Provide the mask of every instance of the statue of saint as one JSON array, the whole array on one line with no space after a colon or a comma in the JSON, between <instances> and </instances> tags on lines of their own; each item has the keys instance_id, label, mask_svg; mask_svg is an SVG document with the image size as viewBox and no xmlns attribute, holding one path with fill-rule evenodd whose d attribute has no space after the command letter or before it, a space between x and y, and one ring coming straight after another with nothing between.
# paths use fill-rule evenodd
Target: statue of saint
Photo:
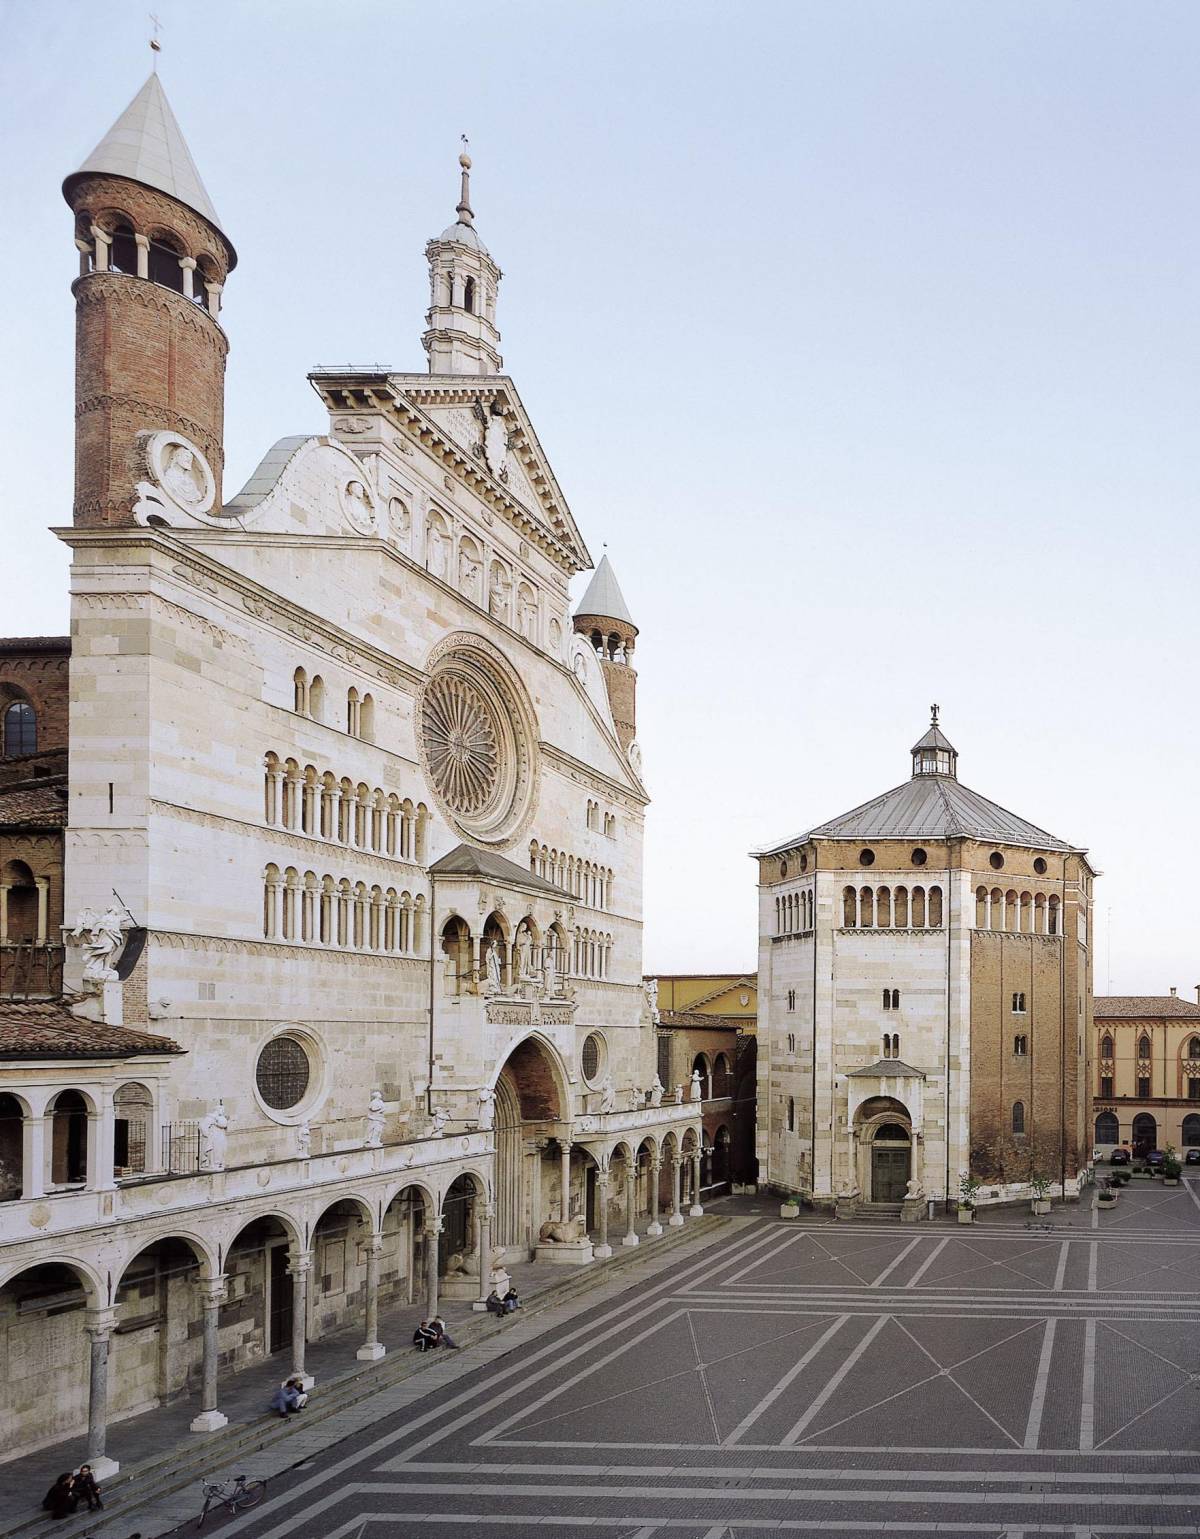
<instances>
[{"instance_id":1,"label":"statue of saint","mask_svg":"<svg viewBox=\"0 0 1200 1539\"><path fill-rule=\"evenodd\" d=\"M378 1148L382 1146L385 1114L383 1099L379 1088L372 1089L367 1114L367 1129L365 1147Z\"/></svg>"},{"instance_id":2,"label":"statue of saint","mask_svg":"<svg viewBox=\"0 0 1200 1539\"><path fill-rule=\"evenodd\" d=\"M493 941L488 947L486 954L485 966L486 972L485 991L489 996L501 993L503 989L500 955L500 941Z\"/></svg>"},{"instance_id":3,"label":"statue of saint","mask_svg":"<svg viewBox=\"0 0 1200 1539\"><path fill-rule=\"evenodd\" d=\"M491 1130L494 1124L495 1112L495 1093L489 1086L484 1086L478 1092L478 1101L479 1105L477 1121L479 1130L484 1131Z\"/></svg>"},{"instance_id":4,"label":"statue of saint","mask_svg":"<svg viewBox=\"0 0 1200 1539\"><path fill-rule=\"evenodd\" d=\"M699 1070L694 1068L692 1072L690 1088L690 1097L691 1101L696 1102L702 1100L702 1087L701 1078Z\"/></svg>"},{"instance_id":5,"label":"statue of saint","mask_svg":"<svg viewBox=\"0 0 1200 1539\"><path fill-rule=\"evenodd\" d=\"M297 1158L306 1159L310 1158L311 1142L311 1124L306 1120L298 1125L295 1130Z\"/></svg>"},{"instance_id":6,"label":"statue of saint","mask_svg":"<svg viewBox=\"0 0 1200 1539\"><path fill-rule=\"evenodd\" d=\"M656 1108L661 1107L664 1091L664 1087L657 1073L656 1073L653 1080L650 1092L650 1106Z\"/></svg>"},{"instance_id":7,"label":"statue of saint","mask_svg":"<svg viewBox=\"0 0 1200 1539\"><path fill-rule=\"evenodd\" d=\"M202 1170L212 1172L224 1170L229 1121L222 1101L218 1101L217 1106L199 1121L200 1145L200 1164Z\"/></svg>"},{"instance_id":8,"label":"statue of saint","mask_svg":"<svg viewBox=\"0 0 1200 1539\"><path fill-rule=\"evenodd\" d=\"M608 1074L603 1083L601 1093L601 1105L600 1109L602 1113L611 1113L616 1111L616 1089L611 1074Z\"/></svg>"}]
</instances>

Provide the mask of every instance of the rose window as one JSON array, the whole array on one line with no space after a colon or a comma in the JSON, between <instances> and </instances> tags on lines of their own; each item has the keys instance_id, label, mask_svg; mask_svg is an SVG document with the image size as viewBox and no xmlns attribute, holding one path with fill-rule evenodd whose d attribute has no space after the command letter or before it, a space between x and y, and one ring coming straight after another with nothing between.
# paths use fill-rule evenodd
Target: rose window
<instances>
[{"instance_id":1,"label":"rose window","mask_svg":"<svg viewBox=\"0 0 1200 1539\"><path fill-rule=\"evenodd\" d=\"M448 673L433 680L425 696L423 711L423 732L431 776L441 797L454 812L468 816L482 812L493 800L500 778L500 726L492 707L479 690L462 677Z\"/></svg>"}]
</instances>

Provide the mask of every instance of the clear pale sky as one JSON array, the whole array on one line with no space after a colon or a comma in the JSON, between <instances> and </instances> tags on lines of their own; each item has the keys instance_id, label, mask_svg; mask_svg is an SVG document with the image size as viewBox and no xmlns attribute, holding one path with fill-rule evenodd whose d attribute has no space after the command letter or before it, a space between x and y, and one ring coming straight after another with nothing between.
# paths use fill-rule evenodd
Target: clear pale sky
<instances>
[{"instance_id":1,"label":"clear pale sky","mask_svg":"<svg viewBox=\"0 0 1200 1539\"><path fill-rule=\"evenodd\" d=\"M477 227L505 271L498 312L506 361L596 559L605 542L639 627L639 729L649 785L645 967L651 971L752 969L756 956L755 868L746 851L840 813L908 777L908 751L937 699L966 783L1090 852L1099 869L1096 992L1188 992L1200 977L1197 761L1198 208L1200 7L1190 4L828 0L824 3L377 3L6 2L0 6L3 545L0 634L66 631L66 554L45 529L71 519L74 248L60 185L135 93L149 68L147 7L162 19L164 86L241 262L228 284L227 496L278 436L325 427L306 370L343 360L423 369L424 242L453 218L459 133L471 135Z\"/></svg>"}]
</instances>

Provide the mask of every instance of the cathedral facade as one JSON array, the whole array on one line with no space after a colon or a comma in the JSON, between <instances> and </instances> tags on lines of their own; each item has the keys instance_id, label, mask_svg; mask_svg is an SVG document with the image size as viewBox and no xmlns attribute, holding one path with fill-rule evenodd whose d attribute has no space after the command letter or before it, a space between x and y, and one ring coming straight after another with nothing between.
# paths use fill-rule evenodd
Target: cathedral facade
<instances>
[{"instance_id":1,"label":"cathedral facade","mask_svg":"<svg viewBox=\"0 0 1200 1539\"><path fill-rule=\"evenodd\" d=\"M958 780L957 753L938 725L936 707L929 731L913 746L911 779L849 813L755 853L759 872L759 1076L758 1153L762 1180L819 1206L851 1211L864 1204L911 1219L961 1196L963 1178L980 1184L975 1203L1026 1194L1039 1176L1065 1195L1075 1195L1090 1156L1088 1063L1092 1026L1092 919L1094 873L1086 853L969 789Z\"/></svg>"},{"instance_id":2,"label":"cathedral facade","mask_svg":"<svg viewBox=\"0 0 1200 1539\"><path fill-rule=\"evenodd\" d=\"M499 269L475 227L465 155L455 221L427 245L426 370L316 369L310 379L329 415L325 432L279 439L235 496L223 487L225 337L220 299L238 261L154 75L65 188L79 253L74 521L56 532L72 549L63 995L0 1007L0 1092L12 1124L0 1221L0 1328L10 1344L0 1421L9 1455L88 1426L91 1463L105 1458L105 1423L195 1388L203 1395L197 1431L221 1426L219 1374L274 1352L303 1373L305 1340L359 1321L362 1359L381 1357L380 1303L484 1297L507 1260L586 1265L699 1209L701 1122L695 1087L657 1080L654 994L642 982L642 839L647 800L636 736L635 626L606 559L573 617L567 585L592 559L499 352Z\"/></svg>"}]
</instances>

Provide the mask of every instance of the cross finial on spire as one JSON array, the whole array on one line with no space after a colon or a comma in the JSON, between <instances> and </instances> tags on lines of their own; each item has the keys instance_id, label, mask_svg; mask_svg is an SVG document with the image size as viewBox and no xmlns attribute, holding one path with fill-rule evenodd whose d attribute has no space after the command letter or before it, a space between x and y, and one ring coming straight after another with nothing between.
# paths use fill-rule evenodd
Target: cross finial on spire
<instances>
[{"instance_id":1,"label":"cross finial on spire","mask_svg":"<svg viewBox=\"0 0 1200 1539\"><path fill-rule=\"evenodd\" d=\"M470 206L469 179L472 162L469 153L469 141L467 135L461 134L460 138L463 148L458 160L462 169L460 199L456 211L461 223L471 225L473 220L473 212Z\"/></svg>"},{"instance_id":2,"label":"cross finial on spire","mask_svg":"<svg viewBox=\"0 0 1200 1539\"><path fill-rule=\"evenodd\" d=\"M939 707L937 703L931 705L931 725L936 727L938 725Z\"/></svg>"},{"instance_id":3,"label":"cross finial on spire","mask_svg":"<svg viewBox=\"0 0 1200 1539\"><path fill-rule=\"evenodd\" d=\"M153 56L152 64L155 72L157 68L157 57L161 50L159 39L160 22L156 14L148 13L153 26L153 34L149 41L149 45Z\"/></svg>"}]
</instances>

